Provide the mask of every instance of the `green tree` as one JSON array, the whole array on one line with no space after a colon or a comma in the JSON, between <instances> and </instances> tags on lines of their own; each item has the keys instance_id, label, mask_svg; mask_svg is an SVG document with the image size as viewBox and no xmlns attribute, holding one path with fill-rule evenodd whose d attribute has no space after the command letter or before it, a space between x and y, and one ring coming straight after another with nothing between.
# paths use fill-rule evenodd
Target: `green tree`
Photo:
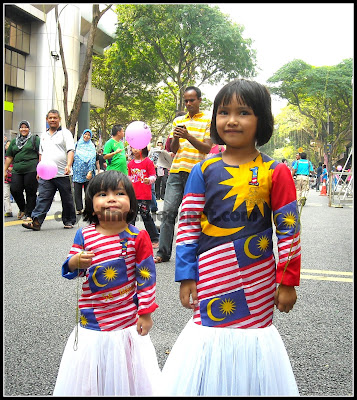
<instances>
[{"instance_id":1,"label":"green tree","mask_svg":"<svg viewBox=\"0 0 357 400\"><path fill-rule=\"evenodd\" d=\"M317 142L315 129L311 120L300 113L297 107L290 104L281 110L281 111L275 118L275 127L272 139L266 146L273 145L270 151L273 151L273 158L285 158L290 162L295 159L295 155L299 148L302 148L307 154L308 159L315 163L318 161L322 160L323 154L319 151L319 147ZM279 153L279 157L275 155Z\"/></svg>"},{"instance_id":2,"label":"green tree","mask_svg":"<svg viewBox=\"0 0 357 400\"><path fill-rule=\"evenodd\" d=\"M304 116L309 119L312 124L306 131L311 135L313 131L313 139L322 146L331 143L332 147L331 158L336 157L343 149L352 133L352 87L353 65L352 59L347 59L335 66L314 67L301 60L295 60L285 65L266 81L272 84L269 88L272 94L276 94L285 99L298 110Z\"/></svg>"},{"instance_id":3,"label":"green tree","mask_svg":"<svg viewBox=\"0 0 357 400\"><path fill-rule=\"evenodd\" d=\"M117 40L124 62L132 63L134 60L156 85L163 84L168 88L175 101L177 110L184 110L183 91L189 85L199 86L204 83L217 83L224 79L255 76L255 51L251 49L251 40L242 38L243 27L229 21L228 17L221 13L217 7L211 7L205 4L119 4L116 9L118 16Z\"/></svg>"},{"instance_id":4,"label":"green tree","mask_svg":"<svg viewBox=\"0 0 357 400\"><path fill-rule=\"evenodd\" d=\"M150 84L150 79L145 79L135 60L125 60L120 55L120 49L115 42L109 49L105 51L103 56L99 56L93 57L92 84L97 88L103 91L105 95L105 104L104 108L98 108L91 110L91 119L92 125L101 130L103 137L103 141L108 139L110 130L112 125L118 123L125 125L129 124L133 120L144 120L148 123L156 112L156 99L158 95L157 91Z\"/></svg>"}]
</instances>

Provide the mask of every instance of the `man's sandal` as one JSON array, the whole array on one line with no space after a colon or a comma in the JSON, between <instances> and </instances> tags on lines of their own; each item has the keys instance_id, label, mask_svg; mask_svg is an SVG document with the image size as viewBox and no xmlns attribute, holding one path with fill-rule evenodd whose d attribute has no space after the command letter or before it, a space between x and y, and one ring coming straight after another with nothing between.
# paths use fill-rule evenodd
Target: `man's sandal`
<instances>
[{"instance_id":1,"label":"man's sandal","mask_svg":"<svg viewBox=\"0 0 357 400\"><path fill-rule=\"evenodd\" d=\"M22 226L27 229L30 229L36 231L40 231L41 227L41 226L37 221L37 223L33 221L34 222L26 223L22 223Z\"/></svg>"},{"instance_id":2,"label":"man's sandal","mask_svg":"<svg viewBox=\"0 0 357 400\"><path fill-rule=\"evenodd\" d=\"M155 264L166 262L170 261L169 260L165 260L161 257L159 256L155 256L154 259Z\"/></svg>"}]
</instances>

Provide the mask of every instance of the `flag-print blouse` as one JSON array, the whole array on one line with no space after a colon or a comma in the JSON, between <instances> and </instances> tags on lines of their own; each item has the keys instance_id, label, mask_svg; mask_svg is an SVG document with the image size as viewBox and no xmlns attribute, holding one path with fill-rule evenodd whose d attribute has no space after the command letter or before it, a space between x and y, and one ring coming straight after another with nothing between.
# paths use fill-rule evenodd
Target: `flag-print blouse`
<instances>
[{"instance_id":1,"label":"flag-print blouse","mask_svg":"<svg viewBox=\"0 0 357 400\"><path fill-rule=\"evenodd\" d=\"M96 231L94 223L78 230L68 256L62 267L62 274L65 278L72 279L78 276L86 276L82 286L82 294L79 299L80 321L81 326L88 329L105 331L123 329L136 323L139 315L153 312L159 306L155 303L156 283L156 275L151 242L148 234L145 230L139 231L135 226L131 225L124 231L117 235L106 236ZM71 272L68 268L68 262L71 257L82 251L93 251L95 255L92 260L92 265L86 270L81 269Z\"/></svg>"},{"instance_id":2,"label":"flag-print blouse","mask_svg":"<svg viewBox=\"0 0 357 400\"><path fill-rule=\"evenodd\" d=\"M269 326L272 322L276 282L292 286L299 285L301 256L300 251L300 231L295 186L289 170L286 166L261 153L253 161L237 166L232 166L225 164L220 153L201 162L192 169L187 182L180 213L176 245L176 265L175 280L180 281L188 279L196 280L199 305L195 308L193 318L195 323L213 327L246 328L258 328ZM274 221L277 246L278 261L276 266L272 242L273 226Z\"/></svg>"}]
</instances>

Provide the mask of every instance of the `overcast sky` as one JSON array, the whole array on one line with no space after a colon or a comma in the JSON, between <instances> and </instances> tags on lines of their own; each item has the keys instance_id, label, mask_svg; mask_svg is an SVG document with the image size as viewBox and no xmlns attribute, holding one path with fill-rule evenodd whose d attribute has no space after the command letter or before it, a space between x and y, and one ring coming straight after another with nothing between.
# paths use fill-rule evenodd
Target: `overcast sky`
<instances>
[{"instance_id":1,"label":"overcast sky","mask_svg":"<svg viewBox=\"0 0 357 400\"><path fill-rule=\"evenodd\" d=\"M353 21L354 3L233 3L227 4L217 4L223 13L228 14L232 21L244 26L243 37L252 39L252 46L256 51L257 58L258 74L254 79L263 84L280 68L287 63L295 59L300 59L313 66L329 66L336 65L346 58L353 58L353 46L354 28ZM204 95L212 101L222 85L211 87L201 86ZM282 106L286 106L286 101L278 101L273 97L273 112L276 116Z\"/></svg>"}]
</instances>

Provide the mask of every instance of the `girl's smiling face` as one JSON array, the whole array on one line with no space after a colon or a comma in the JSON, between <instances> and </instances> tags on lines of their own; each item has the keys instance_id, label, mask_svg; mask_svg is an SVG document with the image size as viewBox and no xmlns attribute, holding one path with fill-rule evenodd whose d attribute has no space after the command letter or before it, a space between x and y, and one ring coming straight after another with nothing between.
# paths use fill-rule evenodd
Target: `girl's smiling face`
<instances>
[{"instance_id":1,"label":"girl's smiling face","mask_svg":"<svg viewBox=\"0 0 357 400\"><path fill-rule=\"evenodd\" d=\"M122 184L120 182L116 190L109 189L106 191L100 191L93 196L93 208L94 212L98 217L98 221L126 221L126 217L130 209L130 199Z\"/></svg>"},{"instance_id":2,"label":"girl's smiling face","mask_svg":"<svg viewBox=\"0 0 357 400\"><path fill-rule=\"evenodd\" d=\"M249 107L242 102L237 100L236 96L233 96L229 104L225 105L221 104L217 109L216 124L217 131L222 140L230 147L240 149L246 148L249 149L255 148L255 140L257 128L258 118L254 113L252 108Z\"/></svg>"}]
</instances>

